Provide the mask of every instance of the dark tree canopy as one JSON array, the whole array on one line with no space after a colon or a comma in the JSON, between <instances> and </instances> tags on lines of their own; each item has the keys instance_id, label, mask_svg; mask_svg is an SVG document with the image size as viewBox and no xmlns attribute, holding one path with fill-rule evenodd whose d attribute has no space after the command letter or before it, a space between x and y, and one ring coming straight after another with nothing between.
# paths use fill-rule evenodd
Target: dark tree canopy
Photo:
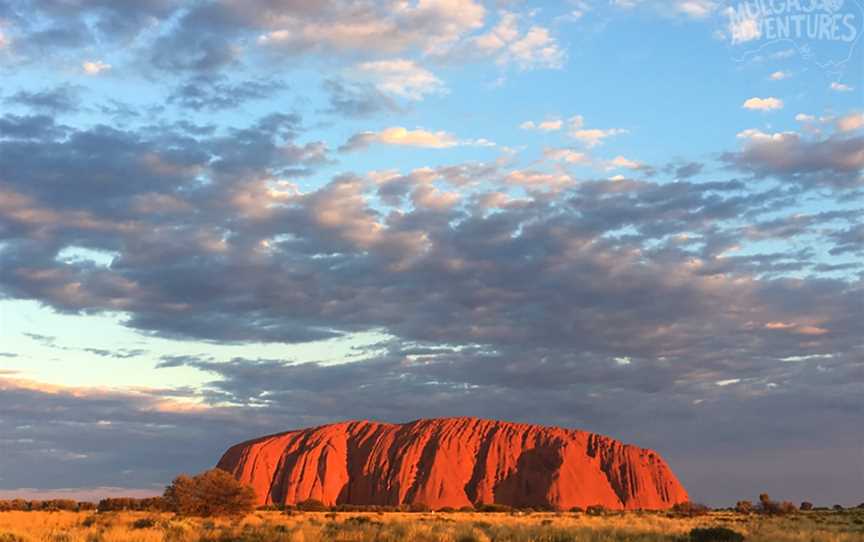
<instances>
[{"instance_id":1,"label":"dark tree canopy","mask_svg":"<svg viewBox=\"0 0 864 542\"><path fill-rule=\"evenodd\" d=\"M227 472L219 469L211 469L194 476L180 475L166 489L164 496L168 508L181 515L188 516L216 516L239 515L245 514L254 510L256 501L256 496L252 487L242 484Z\"/></svg>"}]
</instances>

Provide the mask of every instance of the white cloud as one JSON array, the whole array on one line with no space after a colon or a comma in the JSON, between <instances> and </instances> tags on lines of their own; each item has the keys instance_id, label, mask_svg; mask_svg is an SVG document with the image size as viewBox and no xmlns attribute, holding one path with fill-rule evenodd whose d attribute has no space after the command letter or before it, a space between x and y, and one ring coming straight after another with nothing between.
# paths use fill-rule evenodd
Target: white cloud
<instances>
[{"instance_id":1,"label":"white cloud","mask_svg":"<svg viewBox=\"0 0 864 542\"><path fill-rule=\"evenodd\" d=\"M10 42L9 40L3 32L4 31L0 30L0 49L4 48L8 46Z\"/></svg>"},{"instance_id":2,"label":"white cloud","mask_svg":"<svg viewBox=\"0 0 864 542\"><path fill-rule=\"evenodd\" d=\"M421 129L411 130L401 127L391 127L380 132L377 137L378 141L385 144L433 148L446 148L455 146L459 143L454 136L444 131L431 132Z\"/></svg>"},{"instance_id":3,"label":"white cloud","mask_svg":"<svg viewBox=\"0 0 864 542\"><path fill-rule=\"evenodd\" d=\"M520 124L520 128L526 130L537 130L547 132L558 131L562 129L564 122L560 119L551 119L537 122L531 121L527 121Z\"/></svg>"},{"instance_id":4,"label":"white cloud","mask_svg":"<svg viewBox=\"0 0 864 542\"><path fill-rule=\"evenodd\" d=\"M790 77L790 76L791 75L786 72L780 71L775 71L770 75L770 79L776 81L778 81L786 79Z\"/></svg>"},{"instance_id":5,"label":"white cloud","mask_svg":"<svg viewBox=\"0 0 864 542\"><path fill-rule=\"evenodd\" d=\"M524 70L542 68L559 68L563 65L566 55L548 29L538 25L532 25L523 35L519 34L519 17L514 13L503 11L498 24L486 33L472 38L462 44L469 46L455 49L457 55L463 53L483 57L497 57L496 62L500 65L514 64L519 68Z\"/></svg>"},{"instance_id":6,"label":"white cloud","mask_svg":"<svg viewBox=\"0 0 864 542\"><path fill-rule=\"evenodd\" d=\"M564 162L570 164L581 164L585 165L590 164L591 161L589 156L585 153L572 150L572 149L561 148L559 149L544 149L544 155L547 159Z\"/></svg>"},{"instance_id":7,"label":"white cloud","mask_svg":"<svg viewBox=\"0 0 864 542\"><path fill-rule=\"evenodd\" d=\"M795 116L795 120L799 122L814 122L816 119L814 115L800 113Z\"/></svg>"},{"instance_id":8,"label":"white cloud","mask_svg":"<svg viewBox=\"0 0 864 542\"><path fill-rule=\"evenodd\" d=\"M830 89L837 92L849 92L855 89L853 87L842 83L836 82L832 82L830 85Z\"/></svg>"},{"instance_id":9,"label":"white cloud","mask_svg":"<svg viewBox=\"0 0 864 542\"><path fill-rule=\"evenodd\" d=\"M581 115L577 115L570 117L567 121L567 135L572 138L576 139L589 148L599 145L605 139L614 136L629 133L628 130L620 128L598 129L585 127L585 118Z\"/></svg>"},{"instance_id":10,"label":"white cloud","mask_svg":"<svg viewBox=\"0 0 864 542\"><path fill-rule=\"evenodd\" d=\"M570 136L580 141L588 147L593 147L602 143L604 139L615 136L628 133L629 130L617 128L610 128L608 129L581 129L570 132Z\"/></svg>"},{"instance_id":11,"label":"white cloud","mask_svg":"<svg viewBox=\"0 0 864 542\"><path fill-rule=\"evenodd\" d=\"M794 132L787 132L767 133L757 129L747 129L737 134L738 138L748 140L752 142L766 142L768 141L781 142L793 139L798 139L799 135Z\"/></svg>"},{"instance_id":12,"label":"white cloud","mask_svg":"<svg viewBox=\"0 0 864 542\"><path fill-rule=\"evenodd\" d=\"M609 165L614 168L623 168L635 170L642 168L644 166L639 162L625 158L627 157L619 155L609 162Z\"/></svg>"},{"instance_id":13,"label":"white cloud","mask_svg":"<svg viewBox=\"0 0 864 542\"><path fill-rule=\"evenodd\" d=\"M443 191L429 184L425 184L417 187L412 194L412 201L415 207L441 211L446 210L454 206L460 201L460 197L459 193L451 191Z\"/></svg>"},{"instance_id":14,"label":"white cloud","mask_svg":"<svg viewBox=\"0 0 864 542\"><path fill-rule=\"evenodd\" d=\"M546 189L556 191L571 185L575 182L569 175L563 174L553 174L541 172L525 170L514 170L507 175L504 179L505 183L527 189Z\"/></svg>"},{"instance_id":15,"label":"white cloud","mask_svg":"<svg viewBox=\"0 0 864 542\"><path fill-rule=\"evenodd\" d=\"M85 73L89 75L97 75L103 72L111 69L111 65L104 62L100 60L95 60L91 61L86 61L82 63L82 68Z\"/></svg>"},{"instance_id":16,"label":"white cloud","mask_svg":"<svg viewBox=\"0 0 864 542\"><path fill-rule=\"evenodd\" d=\"M852 113L838 119L836 123L837 129L841 132L850 132L858 130L864 127L864 113Z\"/></svg>"},{"instance_id":17,"label":"white cloud","mask_svg":"<svg viewBox=\"0 0 864 542\"><path fill-rule=\"evenodd\" d=\"M717 6L715 2L710 0L678 0L676 3L676 8L678 12L696 19L704 19L713 13Z\"/></svg>"},{"instance_id":18,"label":"white cloud","mask_svg":"<svg viewBox=\"0 0 864 542\"><path fill-rule=\"evenodd\" d=\"M349 151L367 147L374 142L387 145L429 148L450 148L460 144L456 137L449 133L444 131L431 132L423 129L409 130L403 127L396 126L387 128L379 132L361 132L351 137L347 143L339 149L343 151Z\"/></svg>"},{"instance_id":19,"label":"white cloud","mask_svg":"<svg viewBox=\"0 0 864 542\"><path fill-rule=\"evenodd\" d=\"M618 8L628 10L641 6L647 6L664 15L672 14L684 16L691 19L704 19L711 15L717 8L718 4L715 0L672 0L658 1L656 0L649 2L645 0L611 0L610 4Z\"/></svg>"},{"instance_id":20,"label":"white cloud","mask_svg":"<svg viewBox=\"0 0 864 542\"><path fill-rule=\"evenodd\" d=\"M742 106L744 109L753 110L769 111L782 109L784 106L784 102L778 98L772 97L764 98L754 97L745 101Z\"/></svg>"},{"instance_id":21,"label":"white cloud","mask_svg":"<svg viewBox=\"0 0 864 542\"><path fill-rule=\"evenodd\" d=\"M491 29L488 33L475 37L471 41L480 51L491 53L499 51L503 49L518 37L518 19L515 14L508 12L503 12L497 25Z\"/></svg>"},{"instance_id":22,"label":"white cloud","mask_svg":"<svg viewBox=\"0 0 864 542\"><path fill-rule=\"evenodd\" d=\"M447 90L442 81L436 77L433 73L418 65L413 60L401 59L392 59L359 63L354 69L355 73L364 78L371 79L373 83L381 92L417 101L423 99L426 95L446 93Z\"/></svg>"},{"instance_id":23,"label":"white cloud","mask_svg":"<svg viewBox=\"0 0 864 542\"><path fill-rule=\"evenodd\" d=\"M581 115L576 115L567 120L570 130L577 130L581 128L585 125L584 117Z\"/></svg>"},{"instance_id":24,"label":"white cloud","mask_svg":"<svg viewBox=\"0 0 864 542\"><path fill-rule=\"evenodd\" d=\"M540 26L532 26L524 36L509 45L505 59L514 62L520 69L547 68L560 68L563 64L565 57L564 51L560 49L556 41L551 35L548 29Z\"/></svg>"},{"instance_id":25,"label":"white cloud","mask_svg":"<svg viewBox=\"0 0 864 542\"><path fill-rule=\"evenodd\" d=\"M291 53L310 51L354 54L359 51L371 51L388 54L398 54L415 48L425 55L441 55L467 34L483 27L486 8L473 0L420 0L416 2L385 2L389 9L375 9L371 3L363 1L334 3L324 2L299 2L294 8L289 1L284 10L276 7L279 2L273 2L273 8L262 11L257 17L262 31L258 39L258 44ZM228 2L237 5L237 9L246 9L243 2ZM328 17L322 15L331 13L335 15Z\"/></svg>"}]
</instances>

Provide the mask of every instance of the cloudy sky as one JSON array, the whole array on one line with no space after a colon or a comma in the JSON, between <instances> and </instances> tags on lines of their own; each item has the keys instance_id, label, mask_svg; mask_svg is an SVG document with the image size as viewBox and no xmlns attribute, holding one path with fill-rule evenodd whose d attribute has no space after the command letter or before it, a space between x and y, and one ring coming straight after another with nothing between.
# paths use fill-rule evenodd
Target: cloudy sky
<instances>
[{"instance_id":1,"label":"cloudy sky","mask_svg":"<svg viewBox=\"0 0 864 542\"><path fill-rule=\"evenodd\" d=\"M176 473L212 467L228 444L263 434L348 419L393 421L465 415L583 428L656 449L668 459L695 500L723 506L766 490L777 498L854 505L864 499L864 90L861 1L817 2L804 22L834 20L833 32L774 36L787 13L745 12L720 0L586 0L543 2L460 0L195 0L0 0L0 496L158 492Z\"/></svg>"}]
</instances>

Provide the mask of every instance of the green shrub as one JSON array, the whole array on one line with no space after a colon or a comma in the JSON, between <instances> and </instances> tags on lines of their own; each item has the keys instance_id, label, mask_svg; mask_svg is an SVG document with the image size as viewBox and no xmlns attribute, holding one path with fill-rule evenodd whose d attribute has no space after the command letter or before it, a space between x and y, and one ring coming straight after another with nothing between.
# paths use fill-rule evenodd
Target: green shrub
<instances>
[{"instance_id":1,"label":"green shrub","mask_svg":"<svg viewBox=\"0 0 864 542\"><path fill-rule=\"evenodd\" d=\"M690 538L691 542L742 542L746 539L742 534L725 527L709 527L707 528L695 528L690 531Z\"/></svg>"}]
</instances>

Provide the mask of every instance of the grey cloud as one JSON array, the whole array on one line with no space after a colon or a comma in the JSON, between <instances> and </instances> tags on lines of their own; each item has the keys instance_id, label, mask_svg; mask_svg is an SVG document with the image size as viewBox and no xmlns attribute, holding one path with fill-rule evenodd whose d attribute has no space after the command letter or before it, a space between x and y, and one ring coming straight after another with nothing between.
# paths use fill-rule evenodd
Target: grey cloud
<instances>
[{"instance_id":1,"label":"grey cloud","mask_svg":"<svg viewBox=\"0 0 864 542\"><path fill-rule=\"evenodd\" d=\"M782 138L758 139L748 142L742 151L722 154L721 159L729 165L760 177L774 176L816 186L823 186L839 188L850 188L859 187L864 181L862 174L864 167L864 136L843 137L835 136L818 140L805 139L796 134L785 134Z\"/></svg>"},{"instance_id":2,"label":"grey cloud","mask_svg":"<svg viewBox=\"0 0 864 542\"><path fill-rule=\"evenodd\" d=\"M205 110L214 111L237 108L246 102L270 97L287 88L286 84L279 80L258 79L232 83L221 78L210 76L199 76L186 81L174 90L168 99L169 103L174 103L182 107L198 111Z\"/></svg>"},{"instance_id":3,"label":"grey cloud","mask_svg":"<svg viewBox=\"0 0 864 542\"><path fill-rule=\"evenodd\" d=\"M328 93L329 106L324 112L345 117L366 117L383 112L397 112L401 110L398 105L393 99L377 90L372 84L354 84L338 79L326 79L323 83L323 88Z\"/></svg>"},{"instance_id":4,"label":"grey cloud","mask_svg":"<svg viewBox=\"0 0 864 542\"><path fill-rule=\"evenodd\" d=\"M369 147L375 140L376 134L372 132L361 132L351 136L347 141L338 148L339 152L344 153L356 151Z\"/></svg>"},{"instance_id":5,"label":"grey cloud","mask_svg":"<svg viewBox=\"0 0 864 542\"><path fill-rule=\"evenodd\" d=\"M671 174L677 179L687 179L701 173L704 168L704 164L699 162L678 162L680 163L669 164L663 169L666 173Z\"/></svg>"},{"instance_id":6,"label":"grey cloud","mask_svg":"<svg viewBox=\"0 0 864 542\"><path fill-rule=\"evenodd\" d=\"M864 224L859 223L847 229L831 233L831 240L834 241L834 246L830 251L831 255L850 254L855 254L859 255L864 254Z\"/></svg>"},{"instance_id":7,"label":"grey cloud","mask_svg":"<svg viewBox=\"0 0 864 542\"><path fill-rule=\"evenodd\" d=\"M21 90L8 97L3 100L7 103L23 105L36 110L55 114L73 111L78 107L79 103L78 94L80 89L67 85L62 85L54 88L37 91L33 91Z\"/></svg>"},{"instance_id":8,"label":"grey cloud","mask_svg":"<svg viewBox=\"0 0 864 542\"><path fill-rule=\"evenodd\" d=\"M181 3L174 0L146 0L131 2L116 2L101 0L82 0L72 3L55 0L14 0L7 7L9 12L6 18L12 22L14 35L13 44L17 53L25 55L29 61L43 60L54 55L67 55L70 49L81 48L98 43L127 43L137 37L155 22L164 21L171 17Z\"/></svg>"},{"instance_id":9,"label":"grey cloud","mask_svg":"<svg viewBox=\"0 0 864 542\"><path fill-rule=\"evenodd\" d=\"M12 379L0 379L0 408L4 413L0 423L4 453L3 464L16 466L3 469L2 488L44 488L101 486L161 489L180 472L195 472L214 465L222 451L234 441L250 437L274 422L246 413L240 419L239 412L222 409L194 411L175 403L169 408L158 390L128 394L91 389L79 390L45 389Z\"/></svg>"},{"instance_id":10,"label":"grey cloud","mask_svg":"<svg viewBox=\"0 0 864 542\"><path fill-rule=\"evenodd\" d=\"M62 135L66 131L63 127L56 125L52 117L45 115L31 115L21 116L10 114L0 117L0 138L17 139L44 139L57 137Z\"/></svg>"},{"instance_id":11,"label":"grey cloud","mask_svg":"<svg viewBox=\"0 0 864 542\"><path fill-rule=\"evenodd\" d=\"M141 356L147 353L147 350L141 349L124 349L112 350L100 348L83 348L82 351L90 353L102 357L120 359L127 359Z\"/></svg>"}]
</instances>

